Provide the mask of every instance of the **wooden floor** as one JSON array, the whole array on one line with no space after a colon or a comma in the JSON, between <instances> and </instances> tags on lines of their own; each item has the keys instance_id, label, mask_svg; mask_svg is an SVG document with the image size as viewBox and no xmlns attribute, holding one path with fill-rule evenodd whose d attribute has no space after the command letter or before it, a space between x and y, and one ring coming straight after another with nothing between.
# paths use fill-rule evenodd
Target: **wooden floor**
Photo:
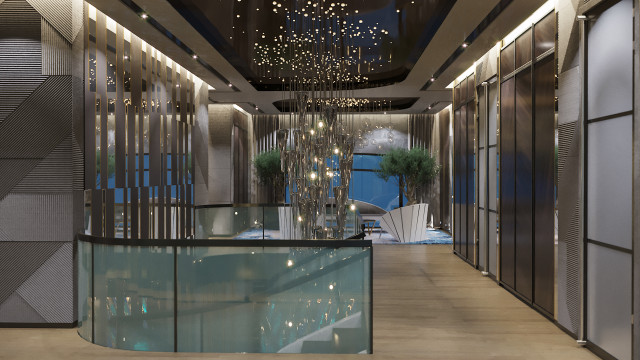
<instances>
[{"instance_id":1,"label":"wooden floor","mask_svg":"<svg viewBox=\"0 0 640 360\"><path fill-rule=\"evenodd\" d=\"M450 245L375 245L374 250L374 354L365 358L388 359L597 359L590 351L576 345L575 341L546 319L452 254ZM0 359L136 359L141 358L264 359L362 359L364 355L275 355L253 354L184 354L139 352L115 350L93 345L81 339L73 329L0 329Z\"/></svg>"}]
</instances>

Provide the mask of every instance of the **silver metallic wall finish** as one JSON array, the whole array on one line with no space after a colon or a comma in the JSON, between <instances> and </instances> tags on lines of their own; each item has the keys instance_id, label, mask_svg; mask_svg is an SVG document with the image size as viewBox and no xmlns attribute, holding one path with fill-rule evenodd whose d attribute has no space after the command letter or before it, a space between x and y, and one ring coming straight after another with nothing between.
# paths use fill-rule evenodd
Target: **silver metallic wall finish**
<instances>
[{"instance_id":1,"label":"silver metallic wall finish","mask_svg":"<svg viewBox=\"0 0 640 360\"><path fill-rule=\"evenodd\" d=\"M73 118L73 99L83 95L72 89L72 78L82 78L82 70L72 67L72 41L76 36L64 36L82 20L81 0L35 1L36 9L24 0L0 0L0 175L0 293L0 326L15 323L41 323L72 324L75 318L73 243L73 236L83 218L82 196L73 195L74 184L83 184L83 150L72 130Z\"/></svg>"}]
</instances>

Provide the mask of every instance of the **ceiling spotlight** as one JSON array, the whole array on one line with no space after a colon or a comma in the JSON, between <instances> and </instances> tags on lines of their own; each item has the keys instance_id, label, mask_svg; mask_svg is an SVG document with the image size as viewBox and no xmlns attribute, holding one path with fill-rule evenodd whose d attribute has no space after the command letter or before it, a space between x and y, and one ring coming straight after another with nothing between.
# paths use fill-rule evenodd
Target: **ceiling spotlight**
<instances>
[{"instance_id":1,"label":"ceiling spotlight","mask_svg":"<svg viewBox=\"0 0 640 360\"><path fill-rule=\"evenodd\" d=\"M228 87L233 87L232 83L228 83Z\"/></svg>"},{"instance_id":2,"label":"ceiling spotlight","mask_svg":"<svg viewBox=\"0 0 640 360\"><path fill-rule=\"evenodd\" d=\"M431 77L430 81L433 82L437 81L436 80L436 78L435 77Z\"/></svg>"},{"instance_id":3,"label":"ceiling spotlight","mask_svg":"<svg viewBox=\"0 0 640 360\"><path fill-rule=\"evenodd\" d=\"M193 54L192 57L193 59L197 59L199 57L195 54Z\"/></svg>"},{"instance_id":4,"label":"ceiling spotlight","mask_svg":"<svg viewBox=\"0 0 640 360\"><path fill-rule=\"evenodd\" d=\"M127 56L126 54L124 57L124 60L128 60L129 58L128 54Z\"/></svg>"},{"instance_id":5,"label":"ceiling spotlight","mask_svg":"<svg viewBox=\"0 0 640 360\"><path fill-rule=\"evenodd\" d=\"M143 13L140 15L142 19L147 19L148 17L149 16L145 13Z\"/></svg>"},{"instance_id":6,"label":"ceiling spotlight","mask_svg":"<svg viewBox=\"0 0 640 360\"><path fill-rule=\"evenodd\" d=\"M260 109L259 108L258 106L255 106L255 109L256 111Z\"/></svg>"},{"instance_id":7,"label":"ceiling spotlight","mask_svg":"<svg viewBox=\"0 0 640 360\"><path fill-rule=\"evenodd\" d=\"M466 48L470 45L466 42L463 42L462 44L462 48Z\"/></svg>"}]
</instances>

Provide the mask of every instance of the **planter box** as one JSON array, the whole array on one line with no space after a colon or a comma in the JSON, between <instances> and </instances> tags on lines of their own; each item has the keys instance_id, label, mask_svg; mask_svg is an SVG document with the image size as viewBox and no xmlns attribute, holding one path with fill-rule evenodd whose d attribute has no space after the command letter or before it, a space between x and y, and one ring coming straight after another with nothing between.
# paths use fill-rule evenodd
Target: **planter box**
<instances>
[{"instance_id":1,"label":"planter box","mask_svg":"<svg viewBox=\"0 0 640 360\"><path fill-rule=\"evenodd\" d=\"M427 223L428 204L417 204L392 210L381 217L380 222L381 228L398 240L403 243L414 242L424 240Z\"/></svg>"}]
</instances>

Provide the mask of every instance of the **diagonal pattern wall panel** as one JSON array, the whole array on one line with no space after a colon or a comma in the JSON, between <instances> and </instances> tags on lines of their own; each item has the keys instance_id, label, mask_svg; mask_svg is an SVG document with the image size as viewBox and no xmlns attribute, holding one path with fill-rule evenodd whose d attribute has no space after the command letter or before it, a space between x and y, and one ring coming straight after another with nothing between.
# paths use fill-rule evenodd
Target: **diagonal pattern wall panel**
<instances>
[{"instance_id":1,"label":"diagonal pattern wall panel","mask_svg":"<svg viewBox=\"0 0 640 360\"><path fill-rule=\"evenodd\" d=\"M0 204L0 217L2 224L2 232L13 239L23 241L43 241L66 242L73 240L72 213L73 196L71 192L54 194L36 194L10 193Z\"/></svg>"},{"instance_id":2,"label":"diagonal pattern wall panel","mask_svg":"<svg viewBox=\"0 0 640 360\"><path fill-rule=\"evenodd\" d=\"M0 79L9 76L26 76L41 75L41 39L40 23L41 17L29 4L22 0L7 0L0 4L0 50Z\"/></svg>"},{"instance_id":3,"label":"diagonal pattern wall panel","mask_svg":"<svg viewBox=\"0 0 640 360\"><path fill-rule=\"evenodd\" d=\"M51 24L44 19L41 23L42 51L42 74L47 75L71 75L71 62L72 58L71 53L71 44L61 36Z\"/></svg>"},{"instance_id":4,"label":"diagonal pattern wall panel","mask_svg":"<svg viewBox=\"0 0 640 360\"><path fill-rule=\"evenodd\" d=\"M72 243L65 243L62 247L45 262L41 267L37 269L29 279L24 282L16 292L48 322L53 323L69 323L73 321L73 308L65 305L73 302L74 293L73 292L72 270L73 258L73 247Z\"/></svg>"},{"instance_id":5,"label":"diagonal pattern wall panel","mask_svg":"<svg viewBox=\"0 0 640 360\"><path fill-rule=\"evenodd\" d=\"M61 33L68 42L72 43L78 34L82 26L82 17L77 15L78 12L82 13L82 0L57 0L53 1L49 0L27 0L27 2ZM72 16L73 14L77 16Z\"/></svg>"},{"instance_id":6,"label":"diagonal pattern wall panel","mask_svg":"<svg viewBox=\"0 0 640 360\"><path fill-rule=\"evenodd\" d=\"M0 282L2 285L0 288L0 304L4 303L39 267L64 244L60 242L32 242L10 241L8 242L0 242ZM6 320L0 318L0 323Z\"/></svg>"},{"instance_id":7,"label":"diagonal pattern wall panel","mask_svg":"<svg viewBox=\"0 0 640 360\"><path fill-rule=\"evenodd\" d=\"M51 76L15 111L0 125L0 158L44 158L64 139L71 133L71 113L72 109L71 86L71 76Z\"/></svg>"},{"instance_id":8,"label":"diagonal pattern wall panel","mask_svg":"<svg viewBox=\"0 0 640 360\"><path fill-rule=\"evenodd\" d=\"M12 188L22 180L40 161L40 159L10 159L0 158L0 174L2 174L0 181L0 201L10 192ZM2 224L1 219L0 217L0 224Z\"/></svg>"},{"instance_id":9,"label":"diagonal pattern wall panel","mask_svg":"<svg viewBox=\"0 0 640 360\"><path fill-rule=\"evenodd\" d=\"M71 192L73 179L72 168L72 164L69 160L71 157L71 135L69 135L46 157L39 162L20 182L13 187L12 192L27 193L44 193Z\"/></svg>"},{"instance_id":10,"label":"diagonal pattern wall panel","mask_svg":"<svg viewBox=\"0 0 640 360\"><path fill-rule=\"evenodd\" d=\"M82 26L82 0L32 1L33 6L25 0L0 0L0 175L0 274L0 326L15 323L74 323L73 232L82 230L83 210L82 191L72 191L83 189L83 139L75 137L72 129L74 111L73 104L74 98L82 98L82 85L73 87L72 83L81 84L83 79L82 36L77 36ZM82 134L82 108L75 108L79 119L76 134ZM81 42L71 45L76 36ZM19 287L23 295L16 293Z\"/></svg>"},{"instance_id":11,"label":"diagonal pattern wall panel","mask_svg":"<svg viewBox=\"0 0 640 360\"><path fill-rule=\"evenodd\" d=\"M42 323L47 321L17 293L13 293L4 303L0 304L0 319L6 322L19 322Z\"/></svg>"},{"instance_id":12,"label":"diagonal pattern wall panel","mask_svg":"<svg viewBox=\"0 0 640 360\"><path fill-rule=\"evenodd\" d=\"M40 86L46 79L46 77L41 75L17 76L0 76L0 97L2 100L0 103L0 124L14 111L18 108L18 106L28 98L34 90Z\"/></svg>"}]
</instances>

